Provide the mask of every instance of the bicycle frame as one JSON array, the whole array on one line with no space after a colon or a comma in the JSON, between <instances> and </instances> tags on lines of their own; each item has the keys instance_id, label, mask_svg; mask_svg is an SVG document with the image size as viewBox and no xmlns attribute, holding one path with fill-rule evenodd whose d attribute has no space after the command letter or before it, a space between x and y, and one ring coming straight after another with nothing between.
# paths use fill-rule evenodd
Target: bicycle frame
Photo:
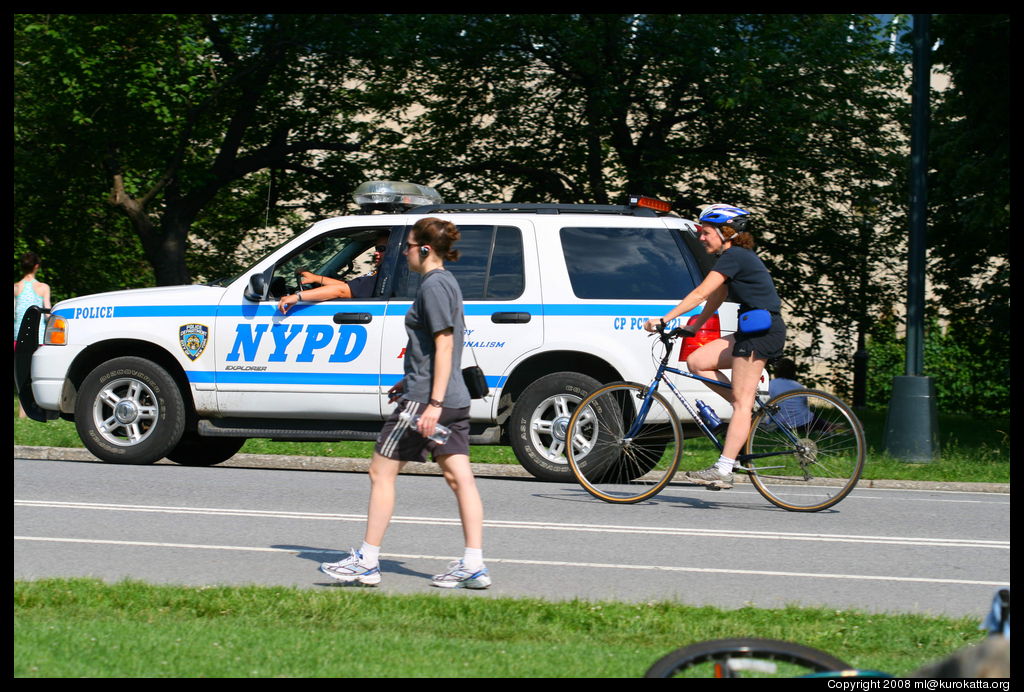
<instances>
[{"instance_id":1,"label":"bicycle frame","mask_svg":"<svg viewBox=\"0 0 1024 692\"><path fill-rule=\"evenodd\" d=\"M662 331L660 338L666 346L666 352L659 365L654 378L647 387L643 402L631 429L627 432L626 437L634 437L638 432L637 428L646 418L653 396L662 381L666 383L675 396L684 407L703 434L721 451L724 445L703 421L691 403L668 378L664 378L667 372L727 389L732 389L732 384L694 374L668 365L668 361L672 351L672 340ZM764 410L767 416L784 434L792 444L794 450L801 450L802 446L799 441L786 426L775 417L773 407L768 407L759 395L755 395L755 410L751 413ZM758 454L737 454L737 462L746 461L791 453L792 449ZM748 469L742 467L738 470L746 472L764 471L770 468Z\"/></svg>"}]
</instances>

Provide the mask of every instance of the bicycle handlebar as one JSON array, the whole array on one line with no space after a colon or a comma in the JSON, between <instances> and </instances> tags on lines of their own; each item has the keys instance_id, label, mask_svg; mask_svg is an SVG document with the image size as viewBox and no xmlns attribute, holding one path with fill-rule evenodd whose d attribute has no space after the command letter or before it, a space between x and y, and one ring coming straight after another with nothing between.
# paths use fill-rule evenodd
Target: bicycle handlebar
<instances>
[{"instance_id":1,"label":"bicycle handlebar","mask_svg":"<svg viewBox=\"0 0 1024 692\"><path fill-rule=\"evenodd\" d=\"M665 331L665 323L657 324L656 330L660 340L668 346L674 339L681 337L692 337L696 335L695 331L688 327L678 327L669 331Z\"/></svg>"}]
</instances>

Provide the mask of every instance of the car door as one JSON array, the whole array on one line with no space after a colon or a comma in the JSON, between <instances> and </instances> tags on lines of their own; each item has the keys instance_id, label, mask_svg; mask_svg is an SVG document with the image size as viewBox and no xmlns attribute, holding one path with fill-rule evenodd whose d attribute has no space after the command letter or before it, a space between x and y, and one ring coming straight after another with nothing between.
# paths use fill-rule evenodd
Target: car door
<instances>
[{"instance_id":1,"label":"car door","mask_svg":"<svg viewBox=\"0 0 1024 692\"><path fill-rule=\"evenodd\" d=\"M528 259L536 255L534 227L526 220L496 224L492 219L467 216L452 219L458 226L461 236L455 247L461 254L457 261L444 264L458 279L464 300L466 331L462 356L462 367L478 364L483 370L493 395L502 387L512 364L543 344L543 319L537 263ZM381 363L383 393L403 376L402 358L407 340L404 319L419 286L419 276L409 271L404 260L400 259L395 272L394 295L388 305ZM495 414L497 395L472 402L471 417L475 420L488 420ZM386 397L382 395L382 407L389 408ZM402 235L404 244L407 228Z\"/></svg>"},{"instance_id":2,"label":"car door","mask_svg":"<svg viewBox=\"0 0 1024 692\"><path fill-rule=\"evenodd\" d=\"M386 301L379 295L383 281L377 280L377 288L369 298L350 298L316 302L302 301L283 314L278 309L279 297L298 291L297 271L306 270L314 274L347 281L373 271L367 263L379 236L391 229L378 227L352 227L323 232L279 259L267 272L270 294L261 302L245 298L245 281L236 282L227 292L218 310L215 329L216 363L215 383L219 410L231 416L310 418L380 419L380 349Z\"/></svg>"}]
</instances>

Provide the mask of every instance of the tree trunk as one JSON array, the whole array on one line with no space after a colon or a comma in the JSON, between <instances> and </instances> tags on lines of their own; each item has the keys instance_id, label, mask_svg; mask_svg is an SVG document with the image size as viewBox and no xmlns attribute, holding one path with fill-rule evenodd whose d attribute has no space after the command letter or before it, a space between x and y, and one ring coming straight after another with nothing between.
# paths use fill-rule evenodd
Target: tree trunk
<instances>
[{"instance_id":1,"label":"tree trunk","mask_svg":"<svg viewBox=\"0 0 1024 692\"><path fill-rule=\"evenodd\" d=\"M187 236L190 224L168 210L161 222L161 228L155 243L146 248L146 255L153 267L157 286L165 286L187 284L192 282L186 263Z\"/></svg>"},{"instance_id":2,"label":"tree trunk","mask_svg":"<svg viewBox=\"0 0 1024 692\"><path fill-rule=\"evenodd\" d=\"M185 261L188 234L192 217L182 211L180 202L167 202L165 211L158 227L145 209L146 203L151 196L140 200L133 197L124 189L123 176L115 173L109 202L129 219L140 240L147 259L153 267L157 286L188 284L192 282Z\"/></svg>"}]
</instances>

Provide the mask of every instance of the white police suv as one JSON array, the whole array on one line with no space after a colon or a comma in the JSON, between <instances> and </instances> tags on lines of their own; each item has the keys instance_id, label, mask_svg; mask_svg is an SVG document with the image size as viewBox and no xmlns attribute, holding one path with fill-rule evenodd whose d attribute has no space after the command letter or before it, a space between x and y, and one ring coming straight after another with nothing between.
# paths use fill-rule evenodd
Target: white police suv
<instances>
[{"instance_id":1,"label":"white police suv","mask_svg":"<svg viewBox=\"0 0 1024 692\"><path fill-rule=\"evenodd\" d=\"M653 200L636 197L626 206L529 204L445 205L431 188L405 183L378 182L361 186L355 197L368 213L325 219L270 253L241 275L209 284L117 291L60 301L49 314L33 308L23 322L16 352L16 381L24 408L35 420L73 419L85 446L100 459L114 463L147 464L165 457L186 465L213 465L233 456L248 437L287 440L373 440L391 408L385 392L401 377L405 333L402 320L417 291L419 275L408 271L401 251L409 228L424 215L445 218L460 227L460 261L446 264L459 280L465 299L466 328L463 365L480 364L492 393L472 403L472 444L510 444L521 464L539 479L571 479L564 455L566 425L577 402L601 383L618 380L648 381L654 373L653 342L641 327L647 318L664 314L701 281L711 262L694 238L695 226ZM348 280L366 272L362 264L371 256L381 257L377 272L359 282L358 297L319 303L300 303L283 315L277 308L279 297L301 290L297 271ZM705 339L735 330L737 305L726 303L704 331ZM694 380L677 377L677 386L694 393L728 419L730 406Z\"/></svg>"}]
</instances>

